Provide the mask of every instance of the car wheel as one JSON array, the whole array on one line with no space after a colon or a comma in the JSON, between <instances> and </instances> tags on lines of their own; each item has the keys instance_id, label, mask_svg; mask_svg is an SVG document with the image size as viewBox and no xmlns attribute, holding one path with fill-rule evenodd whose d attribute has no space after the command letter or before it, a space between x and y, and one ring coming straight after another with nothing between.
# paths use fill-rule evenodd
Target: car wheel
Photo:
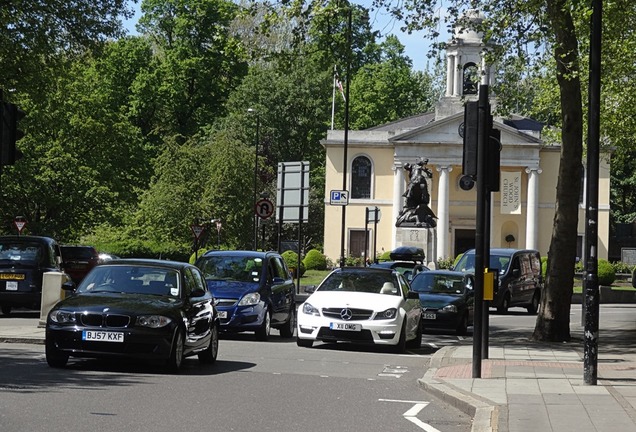
<instances>
[{"instance_id":1,"label":"car wheel","mask_svg":"<svg viewBox=\"0 0 636 432\"><path fill-rule=\"evenodd\" d=\"M296 308L293 304L290 312L288 321L280 329L280 333L281 337L286 338L293 338L296 325Z\"/></svg>"},{"instance_id":2,"label":"car wheel","mask_svg":"<svg viewBox=\"0 0 636 432\"><path fill-rule=\"evenodd\" d=\"M408 344L409 348L416 349L420 348L422 344L422 342L423 326L421 320L418 325L418 326L415 339L411 340Z\"/></svg>"},{"instance_id":3,"label":"car wheel","mask_svg":"<svg viewBox=\"0 0 636 432\"><path fill-rule=\"evenodd\" d=\"M210 342L208 348L204 351L198 354L198 358L200 363L207 364L213 364L216 360L218 355L219 341L219 331L217 326L218 325L214 324L212 325Z\"/></svg>"},{"instance_id":4,"label":"car wheel","mask_svg":"<svg viewBox=\"0 0 636 432\"><path fill-rule=\"evenodd\" d=\"M510 296L507 292L504 297L501 303L497 308L498 313L503 314L507 314L510 304Z\"/></svg>"},{"instance_id":5,"label":"car wheel","mask_svg":"<svg viewBox=\"0 0 636 432\"><path fill-rule=\"evenodd\" d=\"M45 354L47 363L50 367L59 368L64 368L68 361L69 355L57 349L53 341L48 338L45 343Z\"/></svg>"},{"instance_id":6,"label":"car wheel","mask_svg":"<svg viewBox=\"0 0 636 432\"><path fill-rule=\"evenodd\" d=\"M296 341L298 346L301 347L311 348L313 345L313 340L307 339L302 339L297 337Z\"/></svg>"},{"instance_id":7,"label":"car wheel","mask_svg":"<svg viewBox=\"0 0 636 432\"><path fill-rule=\"evenodd\" d=\"M393 350L397 353L404 353L406 350L406 318L405 318L402 325L398 342L395 346Z\"/></svg>"},{"instance_id":8,"label":"car wheel","mask_svg":"<svg viewBox=\"0 0 636 432\"><path fill-rule=\"evenodd\" d=\"M536 314L538 312L540 304L540 296L539 292L535 292L530 305L527 308L528 313L532 315Z\"/></svg>"},{"instance_id":9,"label":"car wheel","mask_svg":"<svg viewBox=\"0 0 636 432\"><path fill-rule=\"evenodd\" d=\"M0 309L4 315L10 315L12 308L12 306L8 304L2 304L0 307Z\"/></svg>"},{"instance_id":10,"label":"car wheel","mask_svg":"<svg viewBox=\"0 0 636 432\"><path fill-rule=\"evenodd\" d=\"M456 330L456 334L462 336L467 334L468 320L468 315L464 314L460 319L457 325Z\"/></svg>"},{"instance_id":11,"label":"car wheel","mask_svg":"<svg viewBox=\"0 0 636 432\"><path fill-rule=\"evenodd\" d=\"M174 373L178 372L181 367L183 361L184 355L184 339L183 332L178 328L175 338L167 364L167 367L170 372Z\"/></svg>"},{"instance_id":12,"label":"car wheel","mask_svg":"<svg viewBox=\"0 0 636 432\"><path fill-rule=\"evenodd\" d=\"M262 325L260 327L255 333L257 340L262 341L267 341L269 337L271 330L271 314L269 310L270 309L266 309L265 314Z\"/></svg>"}]
</instances>

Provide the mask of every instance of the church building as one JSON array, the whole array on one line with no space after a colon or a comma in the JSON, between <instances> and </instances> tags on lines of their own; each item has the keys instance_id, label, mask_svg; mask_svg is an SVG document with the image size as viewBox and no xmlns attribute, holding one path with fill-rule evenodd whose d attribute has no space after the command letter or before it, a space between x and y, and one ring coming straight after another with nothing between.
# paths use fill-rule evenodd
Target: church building
<instances>
[{"instance_id":1,"label":"church building","mask_svg":"<svg viewBox=\"0 0 636 432\"><path fill-rule=\"evenodd\" d=\"M485 47L480 33L457 27L446 51L447 72L445 93L435 106L435 110L363 130L347 131L347 152L344 152L345 130L330 130L322 143L326 150L324 254L336 263L340 260L344 232L344 257L371 258L400 246L415 246L424 249L427 261L432 267L437 260L452 258L475 246L476 188L474 182L462 174L464 103L478 99L479 83L492 85L493 75L483 59ZM490 103L493 108L493 127L501 130L500 191L491 193L490 214L490 247L535 248L545 257L549 248L555 211L556 189L560 155L560 143L544 141L542 135L543 125L532 119L515 115L505 118L496 116L496 99L491 95ZM396 226L396 222L405 206L405 193L409 181L407 168L427 159L427 168L433 173L428 183L430 198L429 206L437 218L435 227ZM602 155L599 169L598 257L607 259L609 238L610 194L610 169L607 155ZM582 165L583 187L580 192L578 256L582 258L584 230L586 171ZM348 205L332 205L330 192L342 190L345 183L348 194ZM346 162L346 183L342 180Z\"/></svg>"}]
</instances>

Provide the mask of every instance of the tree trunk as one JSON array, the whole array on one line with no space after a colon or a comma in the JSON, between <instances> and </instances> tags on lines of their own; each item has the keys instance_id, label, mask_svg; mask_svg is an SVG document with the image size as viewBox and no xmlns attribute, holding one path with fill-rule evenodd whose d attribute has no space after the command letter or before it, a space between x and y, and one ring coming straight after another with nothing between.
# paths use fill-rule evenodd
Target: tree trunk
<instances>
[{"instance_id":1,"label":"tree trunk","mask_svg":"<svg viewBox=\"0 0 636 432\"><path fill-rule=\"evenodd\" d=\"M548 255L547 274L539 313L532 339L543 341L568 341L570 337L570 308L573 289L574 269L576 253L578 217L582 167L582 125L583 119L579 64L578 59L578 43L572 18L565 0L546 0L547 11L551 26L555 34L554 53L557 65L557 79L559 84L562 125L562 140L556 197L556 204L553 229Z\"/></svg>"}]
</instances>

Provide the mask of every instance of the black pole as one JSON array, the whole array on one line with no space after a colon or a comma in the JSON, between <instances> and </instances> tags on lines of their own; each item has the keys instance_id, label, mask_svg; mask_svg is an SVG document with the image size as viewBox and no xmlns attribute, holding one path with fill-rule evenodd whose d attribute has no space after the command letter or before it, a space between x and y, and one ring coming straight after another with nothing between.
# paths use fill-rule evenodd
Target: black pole
<instances>
[{"instance_id":1,"label":"black pole","mask_svg":"<svg viewBox=\"0 0 636 432\"><path fill-rule=\"evenodd\" d=\"M478 114L477 166L477 191L475 245L475 283L473 349L472 378L481 378L481 370L483 314L484 272L484 251L486 215L485 207L486 203L486 154L485 150L488 140L487 132L488 114L488 85L482 84L479 87Z\"/></svg>"},{"instance_id":2,"label":"black pole","mask_svg":"<svg viewBox=\"0 0 636 432\"><path fill-rule=\"evenodd\" d=\"M484 218L486 222L484 226L484 238L483 251L484 267L489 269L490 263L490 240L491 226L490 222L491 218L491 194L490 190L487 190L485 196L486 201L484 207L485 216ZM481 359L489 359L489 317L490 301L482 298L482 321L481 336L482 340L481 349ZM488 144L486 147L489 148Z\"/></svg>"},{"instance_id":3,"label":"black pole","mask_svg":"<svg viewBox=\"0 0 636 432\"><path fill-rule=\"evenodd\" d=\"M363 266L366 267L367 265L368 249L369 245L368 236L368 225L370 212L369 207L365 207L365 232L364 253L364 261Z\"/></svg>"},{"instance_id":4,"label":"black pole","mask_svg":"<svg viewBox=\"0 0 636 432\"><path fill-rule=\"evenodd\" d=\"M598 216L599 147L600 135L600 104L601 68L602 12L602 0L592 0L593 12L591 18L591 28L589 65L588 130L587 155L586 222L585 227L586 256L585 287L584 365L584 383L590 385L597 385L599 313L598 256L598 232L597 228Z\"/></svg>"},{"instance_id":5,"label":"black pole","mask_svg":"<svg viewBox=\"0 0 636 432\"><path fill-rule=\"evenodd\" d=\"M349 48L347 52L346 72L345 83L345 117L344 121L345 125L344 131L343 166L343 183L342 190L347 190L347 176L348 154L349 111L349 96L350 80L351 58L351 49L352 15L351 8L348 8L347 41L347 45ZM341 235L340 268L344 267L345 263L345 249L346 227L346 205L342 205Z\"/></svg>"},{"instance_id":6,"label":"black pole","mask_svg":"<svg viewBox=\"0 0 636 432\"><path fill-rule=\"evenodd\" d=\"M377 227L379 219L378 215L379 209L376 205L375 210L374 231L374 238L373 245L374 249L373 256L373 262L377 264Z\"/></svg>"},{"instance_id":7,"label":"black pole","mask_svg":"<svg viewBox=\"0 0 636 432\"><path fill-rule=\"evenodd\" d=\"M260 116L257 112L256 117L255 147L254 181L254 189L253 202L255 206L257 199L257 189L258 167L258 152L259 142ZM253 209L254 213L253 220L253 250L257 250L258 234L258 227L257 223L258 217Z\"/></svg>"}]
</instances>

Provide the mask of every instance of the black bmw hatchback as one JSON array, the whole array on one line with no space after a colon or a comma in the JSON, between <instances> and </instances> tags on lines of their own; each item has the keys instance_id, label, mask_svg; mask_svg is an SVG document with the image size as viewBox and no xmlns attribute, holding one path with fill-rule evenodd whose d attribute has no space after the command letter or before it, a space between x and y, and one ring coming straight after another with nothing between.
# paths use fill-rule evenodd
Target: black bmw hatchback
<instances>
[{"instance_id":1,"label":"black bmw hatchback","mask_svg":"<svg viewBox=\"0 0 636 432\"><path fill-rule=\"evenodd\" d=\"M138 259L121 259L107 262L92 269L77 287L71 282L65 284L64 289L71 291L70 295L55 305L47 316L45 346L47 363L53 367L64 367L70 357L109 358L127 357L148 360L160 360L172 372L178 372L185 357L197 355L201 363L214 363L218 353L218 334L219 324L213 297L207 288L201 272L195 266L185 263L160 260Z\"/></svg>"}]
</instances>

